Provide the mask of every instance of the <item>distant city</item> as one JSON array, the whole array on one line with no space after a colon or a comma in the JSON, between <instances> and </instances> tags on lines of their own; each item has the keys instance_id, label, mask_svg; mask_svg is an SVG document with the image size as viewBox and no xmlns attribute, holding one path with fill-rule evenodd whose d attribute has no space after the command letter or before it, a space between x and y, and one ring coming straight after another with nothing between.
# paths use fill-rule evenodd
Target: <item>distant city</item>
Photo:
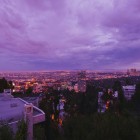
<instances>
[{"instance_id":1,"label":"distant city","mask_svg":"<svg viewBox=\"0 0 140 140\"><path fill-rule=\"evenodd\" d=\"M70 90L74 89L77 93L79 91L78 86L78 80L81 79L82 79L82 81L102 80L105 79L115 79L123 77L140 76L140 71L138 71L135 69L129 69L125 71L127 72L122 71L124 72L103 72L85 71L61 71L37 72L5 72L7 73L2 72L0 73L0 77L3 78L3 77L7 79L8 81L12 81L14 87L13 92L23 92L29 88L30 87L34 88L33 89L33 93L40 93L45 91L47 87L51 86L56 89L66 89L68 88ZM82 73L81 77L80 78L79 74Z\"/></svg>"},{"instance_id":2,"label":"distant city","mask_svg":"<svg viewBox=\"0 0 140 140\"><path fill-rule=\"evenodd\" d=\"M140 71L133 69L129 69L125 71L114 72L98 72L85 70L65 71L22 72L1 72L0 75L0 115L1 125L0 129L2 130L0 133L3 132L3 126L7 125L6 131L8 131L8 136L13 138L22 139L22 137L26 137L25 140L33 140L33 138L40 139L47 139L52 140L54 136L56 138L61 139L61 137L69 139L69 136L68 137L62 134L68 132L69 135L72 130L68 130L71 123L69 125L69 119L75 119L72 117L76 117L85 116L89 120L88 116L93 115L100 114L103 118L105 113L109 117L107 114L110 112L112 117L114 113L121 121L120 115L124 117L123 113L124 113L126 109L129 113L127 114L133 114L134 117L138 117L140 113L139 107L140 105L138 102L140 101L139 91L140 87ZM128 133L124 133L119 136L121 137ZM54 135L55 131L58 131L57 134ZM110 119L107 125L110 125ZM126 127L125 125L118 128ZM84 134L88 135L88 131ZM24 134L21 134L24 129ZM64 124L68 122L68 125ZM80 123L76 124L80 126ZM100 124L104 126L104 123ZM48 131L48 129L54 132ZM76 130L80 132L80 129ZM6 136L2 134L4 138ZM127 118L125 118L128 122ZM19 127L19 123L21 126ZM41 131L37 130L41 129Z\"/></svg>"}]
</instances>

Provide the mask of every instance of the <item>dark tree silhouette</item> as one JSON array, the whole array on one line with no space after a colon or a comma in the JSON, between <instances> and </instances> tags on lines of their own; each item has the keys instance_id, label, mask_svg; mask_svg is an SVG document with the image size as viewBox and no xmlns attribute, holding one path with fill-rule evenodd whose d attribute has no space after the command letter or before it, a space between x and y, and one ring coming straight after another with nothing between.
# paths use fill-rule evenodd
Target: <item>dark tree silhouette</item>
<instances>
[{"instance_id":1,"label":"dark tree silhouette","mask_svg":"<svg viewBox=\"0 0 140 140\"><path fill-rule=\"evenodd\" d=\"M139 136L140 136L139 132L140 130L135 119L128 117L120 116L113 114L108 113L104 114L96 114L89 116L81 116L73 117L69 119L64 122L64 134L65 140L93 140L91 139L100 140L131 140L131 139L135 140L139 140Z\"/></svg>"},{"instance_id":2,"label":"dark tree silhouette","mask_svg":"<svg viewBox=\"0 0 140 140\"><path fill-rule=\"evenodd\" d=\"M11 84L10 86L11 82L10 81L10 85L8 82L5 78L1 78L3 79L0 79L0 93L1 93L5 90L3 89L7 89L11 88Z\"/></svg>"}]
</instances>

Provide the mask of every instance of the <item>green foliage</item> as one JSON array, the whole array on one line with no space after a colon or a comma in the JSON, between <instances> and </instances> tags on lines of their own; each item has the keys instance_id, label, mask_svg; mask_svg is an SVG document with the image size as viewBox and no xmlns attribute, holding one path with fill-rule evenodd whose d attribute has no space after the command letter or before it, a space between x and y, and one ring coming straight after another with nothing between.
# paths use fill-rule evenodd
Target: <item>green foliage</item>
<instances>
[{"instance_id":1,"label":"green foliage","mask_svg":"<svg viewBox=\"0 0 140 140\"><path fill-rule=\"evenodd\" d=\"M15 140L26 140L27 138L27 124L23 121L25 120L21 120L18 125L18 129L15 136Z\"/></svg>"},{"instance_id":2,"label":"green foliage","mask_svg":"<svg viewBox=\"0 0 140 140\"><path fill-rule=\"evenodd\" d=\"M34 134L33 132L34 136L34 140L45 140L45 136L46 138L45 134L45 130L43 126L39 125L35 125L34 128Z\"/></svg>"},{"instance_id":3,"label":"green foliage","mask_svg":"<svg viewBox=\"0 0 140 140\"><path fill-rule=\"evenodd\" d=\"M137 83L135 92L134 97L133 95L131 102L130 100L130 104L129 102L131 108L130 108L132 113L136 116L139 116L140 112L140 82L138 83Z\"/></svg>"},{"instance_id":4,"label":"green foliage","mask_svg":"<svg viewBox=\"0 0 140 140\"><path fill-rule=\"evenodd\" d=\"M90 132L90 128L89 123L90 125L90 120L85 118L85 116L78 116L80 117L75 117L71 118L64 122L64 127L63 125L64 131L64 136L66 140L86 140L87 138L87 136Z\"/></svg>"},{"instance_id":5,"label":"green foliage","mask_svg":"<svg viewBox=\"0 0 140 140\"><path fill-rule=\"evenodd\" d=\"M0 128L0 140L13 140L13 135L12 131L8 125L1 125Z\"/></svg>"},{"instance_id":6,"label":"green foliage","mask_svg":"<svg viewBox=\"0 0 140 140\"><path fill-rule=\"evenodd\" d=\"M139 134L139 129L136 122L137 122L136 120L129 117L123 116L118 116L114 114L111 114L108 113L104 114L97 114L90 116L79 116L71 118L64 122L64 135L66 140L107 140L138 140Z\"/></svg>"},{"instance_id":7,"label":"green foliage","mask_svg":"<svg viewBox=\"0 0 140 140\"><path fill-rule=\"evenodd\" d=\"M134 95L132 101L136 107L140 107L140 84L139 82L136 86L135 94Z\"/></svg>"},{"instance_id":8,"label":"green foliage","mask_svg":"<svg viewBox=\"0 0 140 140\"><path fill-rule=\"evenodd\" d=\"M40 140L39 137L41 137L40 134L41 132L42 134L41 129L45 129L42 131L45 131L45 136L47 140L58 140L60 137L58 126L58 120L57 122L58 115L59 115L57 111L53 109L53 101L56 102L57 102L58 97L57 96L59 95L55 95L53 91L52 94L48 94L47 93L46 98L43 99L39 104L39 108L43 110L45 113L46 117L46 121L44 122L45 126L44 128L41 127L35 128L35 132L36 132L38 128L39 130L39 132L36 136L35 134L35 138ZM55 120L51 120L51 115L54 114L55 114Z\"/></svg>"},{"instance_id":9,"label":"green foliage","mask_svg":"<svg viewBox=\"0 0 140 140\"><path fill-rule=\"evenodd\" d=\"M32 94L33 89L34 88L30 87L26 90L26 94L28 95Z\"/></svg>"},{"instance_id":10,"label":"green foliage","mask_svg":"<svg viewBox=\"0 0 140 140\"><path fill-rule=\"evenodd\" d=\"M11 81L9 83L5 78L1 78L3 79L0 79L0 93L1 93L5 90L3 89L7 89L12 88Z\"/></svg>"},{"instance_id":11,"label":"green foliage","mask_svg":"<svg viewBox=\"0 0 140 140\"><path fill-rule=\"evenodd\" d=\"M118 95L119 105L119 112L122 112L126 106L127 105L126 100L124 96L124 95L121 83L120 81L115 81L113 86L113 90L116 91L118 91Z\"/></svg>"},{"instance_id":12,"label":"green foliage","mask_svg":"<svg viewBox=\"0 0 140 140\"><path fill-rule=\"evenodd\" d=\"M97 98L98 100L97 94L98 96L96 88L90 85L88 85L86 93L76 93L72 91L69 91L65 94L64 95L67 102L66 102L65 106L65 110L69 115L74 116L72 115L83 114L91 114L96 112L97 110Z\"/></svg>"}]
</instances>

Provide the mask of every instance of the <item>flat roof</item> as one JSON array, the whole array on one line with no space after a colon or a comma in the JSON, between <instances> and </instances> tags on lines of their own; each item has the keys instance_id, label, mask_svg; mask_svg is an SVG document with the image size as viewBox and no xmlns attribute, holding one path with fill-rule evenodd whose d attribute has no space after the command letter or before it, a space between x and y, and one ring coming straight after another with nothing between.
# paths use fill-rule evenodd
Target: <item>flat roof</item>
<instances>
[{"instance_id":1,"label":"flat roof","mask_svg":"<svg viewBox=\"0 0 140 140\"><path fill-rule=\"evenodd\" d=\"M6 95L3 94L3 96L1 93L0 98L0 120L8 122L8 123L22 119L24 116L24 105L28 103L29 102L27 102L20 98L14 98L10 96ZM38 108L34 106L33 107L33 116L44 114L45 113Z\"/></svg>"},{"instance_id":2,"label":"flat roof","mask_svg":"<svg viewBox=\"0 0 140 140\"><path fill-rule=\"evenodd\" d=\"M124 91L126 89L135 90L136 86L137 85L130 85L126 86L123 86Z\"/></svg>"}]
</instances>

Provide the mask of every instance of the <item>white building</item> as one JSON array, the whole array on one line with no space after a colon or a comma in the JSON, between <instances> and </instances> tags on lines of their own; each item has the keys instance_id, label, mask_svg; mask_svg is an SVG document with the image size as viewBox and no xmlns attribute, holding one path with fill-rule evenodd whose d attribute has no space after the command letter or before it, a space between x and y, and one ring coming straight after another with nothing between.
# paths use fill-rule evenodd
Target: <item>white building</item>
<instances>
[{"instance_id":1,"label":"white building","mask_svg":"<svg viewBox=\"0 0 140 140\"><path fill-rule=\"evenodd\" d=\"M64 122L65 117L67 114L64 109L65 104L66 100L64 99L60 99L59 101L59 105L57 106L57 110L59 110L59 123L61 127L63 120Z\"/></svg>"},{"instance_id":2,"label":"white building","mask_svg":"<svg viewBox=\"0 0 140 140\"><path fill-rule=\"evenodd\" d=\"M118 98L118 91L115 91L113 94L114 99L115 98Z\"/></svg>"},{"instance_id":3,"label":"white building","mask_svg":"<svg viewBox=\"0 0 140 140\"><path fill-rule=\"evenodd\" d=\"M104 94L104 92L98 92L98 112L100 113L104 113L106 111L107 107L107 103L108 101L108 103L112 102L112 100L108 100L106 103L105 101L103 101L102 97ZM117 101L118 97L118 91L113 92L112 90L108 90L108 94L112 94L113 99L116 99Z\"/></svg>"},{"instance_id":4,"label":"white building","mask_svg":"<svg viewBox=\"0 0 140 140\"><path fill-rule=\"evenodd\" d=\"M102 99L102 97L104 93L102 92L98 92L98 112L100 113L104 113L106 110L106 105Z\"/></svg>"},{"instance_id":5,"label":"white building","mask_svg":"<svg viewBox=\"0 0 140 140\"><path fill-rule=\"evenodd\" d=\"M24 100L20 98L14 98L10 95L5 93L1 93L3 94L0 94L0 121L2 121L7 122L7 123L13 130L15 133L17 130L18 122L23 119L27 122L28 130L27 134L28 132L27 140L33 140L33 125L41 122L45 121L45 113L43 111L36 107L31 103L29 103Z\"/></svg>"},{"instance_id":6,"label":"white building","mask_svg":"<svg viewBox=\"0 0 140 140\"><path fill-rule=\"evenodd\" d=\"M127 86L123 86L124 96L127 100L131 100L131 99L135 92L136 86L137 85L129 85Z\"/></svg>"},{"instance_id":7,"label":"white building","mask_svg":"<svg viewBox=\"0 0 140 140\"><path fill-rule=\"evenodd\" d=\"M11 89L4 89L4 93L9 94L11 95L12 91Z\"/></svg>"}]
</instances>

